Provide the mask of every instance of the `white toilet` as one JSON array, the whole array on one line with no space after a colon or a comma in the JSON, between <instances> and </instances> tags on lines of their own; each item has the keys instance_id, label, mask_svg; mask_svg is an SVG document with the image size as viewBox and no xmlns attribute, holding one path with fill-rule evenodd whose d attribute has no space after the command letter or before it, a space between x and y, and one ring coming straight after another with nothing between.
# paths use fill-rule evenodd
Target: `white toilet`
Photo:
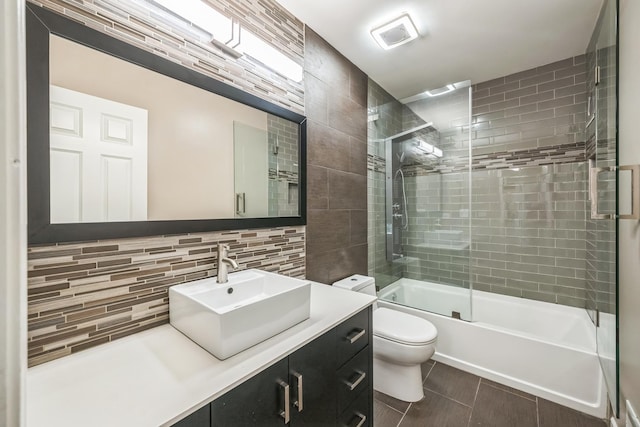
<instances>
[{"instance_id":1,"label":"white toilet","mask_svg":"<svg viewBox=\"0 0 640 427\"><path fill-rule=\"evenodd\" d=\"M376 303L373 313L373 342L374 364L373 368L374 384L374 389L397 399L409 402L420 401L424 396L422 385L421 364L429 360L434 353L437 337L437 330L433 324L426 320L406 313L385 308L378 308ZM333 286L372 295L376 295L374 278L360 275L354 275L334 283Z\"/></svg>"}]
</instances>

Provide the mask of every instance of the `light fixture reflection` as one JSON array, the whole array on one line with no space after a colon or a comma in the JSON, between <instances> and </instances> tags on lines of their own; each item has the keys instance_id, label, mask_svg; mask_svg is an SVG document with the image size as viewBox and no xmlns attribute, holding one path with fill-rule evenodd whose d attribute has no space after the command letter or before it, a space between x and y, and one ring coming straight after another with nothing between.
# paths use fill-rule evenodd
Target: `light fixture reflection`
<instances>
[{"instance_id":1,"label":"light fixture reflection","mask_svg":"<svg viewBox=\"0 0 640 427\"><path fill-rule=\"evenodd\" d=\"M212 43L221 48L230 55L239 57L245 55L254 59L281 75L296 82L301 82L303 78L303 67L281 52L230 18L225 16L200 0L152 0L151 3L159 4L176 15L189 21L212 35Z\"/></svg>"}]
</instances>

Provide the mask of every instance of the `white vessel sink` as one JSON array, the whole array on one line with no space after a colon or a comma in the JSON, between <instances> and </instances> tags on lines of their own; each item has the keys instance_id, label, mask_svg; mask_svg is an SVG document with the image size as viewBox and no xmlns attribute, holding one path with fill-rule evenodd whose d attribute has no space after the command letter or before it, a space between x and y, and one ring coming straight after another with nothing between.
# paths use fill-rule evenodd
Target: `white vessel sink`
<instances>
[{"instance_id":1,"label":"white vessel sink","mask_svg":"<svg viewBox=\"0 0 640 427\"><path fill-rule=\"evenodd\" d=\"M169 289L170 324L219 359L226 359L309 318L310 312L310 282L254 269L250 269L229 274L227 284L218 284L215 277L200 280L174 286Z\"/></svg>"}]
</instances>

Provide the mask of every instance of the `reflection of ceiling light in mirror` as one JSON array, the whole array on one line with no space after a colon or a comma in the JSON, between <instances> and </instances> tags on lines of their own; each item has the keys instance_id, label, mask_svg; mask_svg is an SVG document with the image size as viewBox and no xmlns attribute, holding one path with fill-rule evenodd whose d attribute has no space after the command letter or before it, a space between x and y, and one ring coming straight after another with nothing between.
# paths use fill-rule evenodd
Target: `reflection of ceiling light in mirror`
<instances>
[{"instance_id":1,"label":"reflection of ceiling light in mirror","mask_svg":"<svg viewBox=\"0 0 640 427\"><path fill-rule=\"evenodd\" d=\"M260 62L277 73L293 81L301 82L303 77L303 67L249 31L200 0L152 0L152 2L158 4L206 31L212 35L214 44L233 56L239 56L244 54Z\"/></svg>"},{"instance_id":2,"label":"reflection of ceiling light in mirror","mask_svg":"<svg viewBox=\"0 0 640 427\"><path fill-rule=\"evenodd\" d=\"M409 15L405 13L389 22L375 28L371 30L371 34L374 39L383 49L388 50L405 44L417 38L418 36L418 32Z\"/></svg>"},{"instance_id":3,"label":"reflection of ceiling light in mirror","mask_svg":"<svg viewBox=\"0 0 640 427\"><path fill-rule=\"evenodd\" d=\"M434 147L434 149L433 154L437 157L439 158L443 156L443 151L437 147Z\"/></svg>"}]
</instances>

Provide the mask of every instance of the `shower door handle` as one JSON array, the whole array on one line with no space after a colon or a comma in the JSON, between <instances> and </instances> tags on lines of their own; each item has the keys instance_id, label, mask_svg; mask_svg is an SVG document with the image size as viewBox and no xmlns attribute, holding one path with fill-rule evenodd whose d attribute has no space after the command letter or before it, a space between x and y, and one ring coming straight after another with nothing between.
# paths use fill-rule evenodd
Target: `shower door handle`
<instances>
[{"instance_id":1,"label":"shower door handle","mask_svg":"<svg viewBox=\"0 0 640 427\"><path fill-rule=\"evenodd\" d=\"M631 214L619 214L617 218L622 219L640 220L640 165L627 165L617 167L618 171L631 171L631 183L630 187L631 193ZM589 167L589 193L591 205L591 219L616 219L616 214L602 214L598 212L598 175L602 172L616 172L616 167Z\"/></svg>"},{"instance_id":2,"label":"shower door handle","mask_svg":"<svg viewBox=\"0 0 640 427\"><path fill-rule=\"evenodd\" d=\"M245 193L243 192L241 193L236 193L236 213L239 215L244 215L246 212L246 208Z\"/></svg>"},{"instance_id":3,"label":"shower door handle","mask_svg":"<svg viewBox=\"0 0 640 427\"><path fill-rule=\"evenodd\" d=\"M598 211L598 176L601 172L610 171L615 171L615 167L589 167L589 196L591 204L591 219L614 219L616 215L610 214L600 214ZM592 162L590 159L590 165Z\"/></svg>"},{"instance_id":4,"label":"shower door handle","mask_svg":"<svg viewBox=\"0 0 640 427\"><path fill-rule=\"evenodd\" d=\"M640 220L640 165L626 165L624 166L619 166L618 170L623 171L627 170L631 172L631 214L620 214L618 218L623 219Z\"/></svg>"}]
</instances>

